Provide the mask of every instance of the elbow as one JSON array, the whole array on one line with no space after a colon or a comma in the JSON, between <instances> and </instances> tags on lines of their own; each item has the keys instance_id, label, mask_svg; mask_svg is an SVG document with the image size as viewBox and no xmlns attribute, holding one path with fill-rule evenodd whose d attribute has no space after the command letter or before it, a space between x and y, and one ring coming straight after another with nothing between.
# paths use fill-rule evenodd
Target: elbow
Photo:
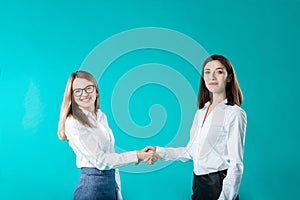
<instances>
[{"instance_id":1,"label":"elbow","mask_svg":"<svg viewBox=\"0 0 300 200\"><path fill-rule=\"evenodd\" d=\"M241 175L241 177L244 171L244 166L243 162L233 162L231 161L229 165L229 169L235 174L237 175Z\"/></svg>"}]
</instances>

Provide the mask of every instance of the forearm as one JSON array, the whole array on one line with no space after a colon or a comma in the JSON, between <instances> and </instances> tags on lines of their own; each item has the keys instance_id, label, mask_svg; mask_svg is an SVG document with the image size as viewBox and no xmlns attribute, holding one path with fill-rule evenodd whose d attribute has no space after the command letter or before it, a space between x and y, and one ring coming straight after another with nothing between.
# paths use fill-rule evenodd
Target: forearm
<instances>
[{"instance_id":1,"label":"forearm","mask_svg":"<svg viewBox=\"0 0 300 200\"><path fill-rule=\"evenodd\" d=\"M102 153L102 152L97 155L93 155L88 158L88 160L97 166L104 166L107 168L114 168L119 167L132 163L137 162L138 160L137 156L136 151L130 151L132 152L119 153L121 154L115 153Z\"/></svg>"},{"instance_id":2,"label":"forearm","mask_svg":"<svg viewBox=\"0 0 300 200\"><path fill-rule=\"evenodd\" d=\"M162 157L163 159L168 160L179 160L185 162L191 159L191 157L187 151L186 147L173 148L169 148L157 147L156 149L156 153Z\"/></svg>"},{"instance_id":3,"label":"forearm","mask_svg":"<svg viewBox=\"0 0 300 200\"><path fill-rule=\"evenodd\" d=\"M138 160L136 151L125 152L120 154L116 153L107 153L98 148L87 148L93 146L87 146L83 144L80 142L73 143L71 140L69 143L72 149L73 149L77 156L82 157L83 157L87 160L95 167L99 169L108 168L108 169L123 166L132 163L137 162Z\"/></svg>"},{"instance_id":4,"label":"forearm","mask_svg":"<svg viewBox=\"0 0 300 200\"><path fill-rule=\"evenodd\" d=\"M241 163L235 163L235 164L230 166L228 169L227 174L223 181L223 185L222 190L220 195L219 200L235 200L235 199L238 194L239 189L242 178L243 172L243 164Z\"/></svg>"}]
</instances>

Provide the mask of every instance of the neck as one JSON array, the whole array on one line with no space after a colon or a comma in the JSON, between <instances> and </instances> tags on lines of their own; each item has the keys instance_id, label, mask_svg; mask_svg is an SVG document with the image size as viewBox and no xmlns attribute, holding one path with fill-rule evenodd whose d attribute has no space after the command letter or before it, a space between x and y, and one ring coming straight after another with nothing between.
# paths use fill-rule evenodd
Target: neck
<instances>
[{"instance_id":1,"label":"neck","mask_svg":"<svg viewBox=\"0 0 300 200\"><path fill-rule=\"evenodd\" d=\"M226 94L224 93L218 94L214 93L213 96L211 104L214 105L216 105L226 99Z\"/></svg>"},{"instance_id":2,"label":"neck","mask_svg":"<svg viewBox=\"0 0 300 200\"><path fill-rule=\"evenodd\" d=\"M95 114L95 109L92 105L91 107L83 108L85 107L80 107L80 108L85 110L93 114Z\"/></svg>"}]
</instances>

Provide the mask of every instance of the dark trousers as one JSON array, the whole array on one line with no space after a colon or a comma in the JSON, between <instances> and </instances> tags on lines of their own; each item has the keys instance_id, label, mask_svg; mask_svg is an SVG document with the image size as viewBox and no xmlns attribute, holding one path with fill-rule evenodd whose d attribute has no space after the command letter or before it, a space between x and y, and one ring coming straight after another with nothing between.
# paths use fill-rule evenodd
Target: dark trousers
<instances>
[{"instance_id":1,"label":"dark trousers","mask_svg":"<svg viewBox=\"0 0 300 200\"><path fill-rule=\"evenodd\" d=\"M224 171L219 171L217 172L199 176L194 174L193 184L192 189L193 191L192 200L217 200L219 197L221 193L223 184L223 180L226 176L227 172L227 170L222 170ZM239 197L237 196L236 200L239 200Z\"/></svg>"}]
</instances>

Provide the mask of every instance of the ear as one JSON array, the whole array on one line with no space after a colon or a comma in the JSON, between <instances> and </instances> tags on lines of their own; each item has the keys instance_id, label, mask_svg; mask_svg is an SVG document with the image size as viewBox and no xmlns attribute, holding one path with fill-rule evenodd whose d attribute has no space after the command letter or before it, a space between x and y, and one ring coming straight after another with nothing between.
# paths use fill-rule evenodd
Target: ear
<instances>
[{"instance_id":1,"label":"ear","mask_svg":"<svg viewBox=\"0 0 300 200\"><path fill-rule=\"evenodd\" d=\"M232 78L232 74L231 74L227 77L227 81L228 83L231 82Z\"/></svg>"}]
</instances>

